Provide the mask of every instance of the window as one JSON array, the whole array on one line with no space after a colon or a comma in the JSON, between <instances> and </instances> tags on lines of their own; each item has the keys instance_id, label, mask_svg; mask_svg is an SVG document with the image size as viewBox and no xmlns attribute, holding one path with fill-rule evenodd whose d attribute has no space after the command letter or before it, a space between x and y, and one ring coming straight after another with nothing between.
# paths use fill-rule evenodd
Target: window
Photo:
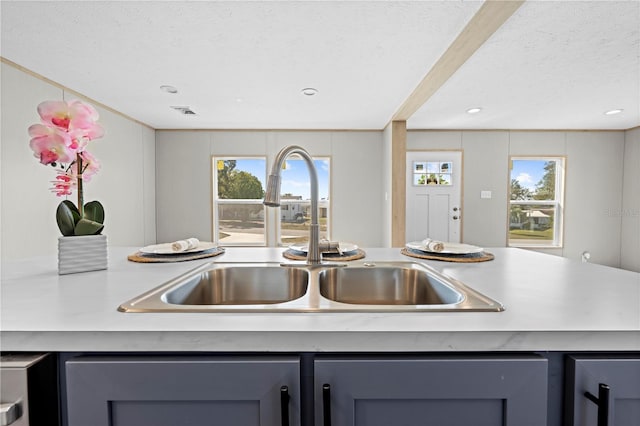
<instances>
[{"instance_id":1,"label":"window","mask_svg":"<svg viewBox=\"0 0 640 426\"><path fill-rule=\"evenodd\" d=\"M266 245L265 208L263 202L266 177L266 158L231 158L213 157L214 181L214 211L214 242L225 245Z\"/></svg>"},{"instance_id":2,"label":"window","mask_svg":"<svg viewBox=\"0 0 640 426\"><path fill-rule=\"evenodd\" d=\"M564 159L557 157L511 157L509 223L509 229L508 240L509 246L528 247L562 247L563 207L564 177Z\"/></svg>"},{"instance_id":3,"label":"window","mask_svg":"<svg viewBox=\"0 0 640 426\"><path fill-rule=\"evenodd\" d=\"M305 161L294 157L287 159L281 174L281 207L277 209L267 209L263 204L266 182L267 166L265 157L213 157L213 161L214 241L222 245L288 245L308 241L311 218L310 181L308 170ZM329 239L330 206L329 201L329 183L330 161L326 158L318 158L313 160L318 174L319 192L319 211L320 237Z\"/></svg>"},{"instance_id":4,"label":"window","mask_svg":"<svg viewBox=\"0 0 640 426\"><path fill-rule=\"evenodd\" d=\"M308 241L311 220L310 209L311 205L310 196L310 181L308 169L304 160L294 157L285 160L284 168L281 172L281 200L280 215L279 244L286 246L295 243L302 243ZM320 227L320 238L330 239L329 232L330 209L329 190L330 160L326 158L314 158L314 164L318 175L319 197L319 208L318 219Z\"/></svg>"}]
</instances>

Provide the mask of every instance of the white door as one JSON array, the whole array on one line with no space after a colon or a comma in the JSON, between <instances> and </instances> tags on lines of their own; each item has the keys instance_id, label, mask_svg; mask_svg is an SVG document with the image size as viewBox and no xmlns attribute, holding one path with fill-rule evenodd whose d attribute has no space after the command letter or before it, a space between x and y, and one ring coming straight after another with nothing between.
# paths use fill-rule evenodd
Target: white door
<instances>
[{"instance_id":1,"label":"white door","mask_svg":"<svg viewBox=\"0 0 640 426\"><path fill-rule=\"evenodd\" d=\"M406 232L407 241L419 241L429 238L440 241L460 243L461 212L462 151L407 151Z\"/></svg>"}]
</instances>

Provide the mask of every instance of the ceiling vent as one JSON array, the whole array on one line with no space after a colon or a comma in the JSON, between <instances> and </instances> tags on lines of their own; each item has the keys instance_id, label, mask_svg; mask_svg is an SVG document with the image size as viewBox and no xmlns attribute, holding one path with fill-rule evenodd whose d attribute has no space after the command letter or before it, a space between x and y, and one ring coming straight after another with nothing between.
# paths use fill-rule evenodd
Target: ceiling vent
<instances>
[{"instance_id":1,"label":"ceiling vent","mask_svg":"<svg viewBox=\"0 0 640 426\"><path fill-rule=\"evenodd\" d=\"M196 114L190 107L186 106L171 106L171 108L179 112L184 115L196 115Z\"/></svg>"}]
</instances>

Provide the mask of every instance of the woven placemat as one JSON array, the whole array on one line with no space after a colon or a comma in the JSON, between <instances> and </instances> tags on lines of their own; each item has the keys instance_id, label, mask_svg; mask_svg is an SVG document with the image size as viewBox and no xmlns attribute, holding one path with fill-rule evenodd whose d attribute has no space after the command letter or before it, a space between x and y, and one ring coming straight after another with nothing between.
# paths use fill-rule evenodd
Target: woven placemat
<instances>
[{"instance_id":1,"label":"woven placemat","mask_svg":"<svg viewBox=\"0 0 640 426\"><path fill-rule=\"evenodd\" d=\"M488 252L483 252L459 255L460 254L432 253L427 254L427 253L405 247L401 251L402 254L411 257L423 259L466 263L490 261L494 259L494 255Z\"/></svg>"},{"instance_id":2,"label":"woven placemat","mask_svg":"<svg viewBox=\"0 0 640 426\"><path fill-rule=\"evenodd\" d=\"M327 259L343 261L349 261L361 259L365 257L366 253L361 249L357 249L357 250L349 252L346 254L341 255L338 253L326 253L322 255L323 259ZM290 260L307 260L307 254L306 252L288 249L282 253L284 257Z\"/></svg>"},{"instance_id":3,"label":"woven placemat","mask_svg":"<svg viewBox=\"0 0 640 426\"><path fill-rule=\"evenodd\" d=\"M139 251L128 256L127 259L130 261L144 263L159 263L180 262L200 259L212 257L220 255L224 253L225 249L220 247L216 247L205 251L196 253L174 254L153 254L143 253Z\"/></svg>"}]
</instances>

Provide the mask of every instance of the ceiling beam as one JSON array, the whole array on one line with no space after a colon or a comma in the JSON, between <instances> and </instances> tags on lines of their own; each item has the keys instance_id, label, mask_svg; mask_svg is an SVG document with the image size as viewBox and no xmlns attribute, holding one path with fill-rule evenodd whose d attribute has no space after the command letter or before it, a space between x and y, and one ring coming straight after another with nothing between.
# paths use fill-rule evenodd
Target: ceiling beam
<instances>
[{"instance_id":1,"label":"ceiling beam","mask_svg":"<svg viewBox=\"0 0 640 426\"><path fill-rule=\"evenodd\" d=\"M486 0L481 7L454 41L426 75L393 116L392 121L406 121L474 54L526 0Z\"/></svg>"}]
</instances>

